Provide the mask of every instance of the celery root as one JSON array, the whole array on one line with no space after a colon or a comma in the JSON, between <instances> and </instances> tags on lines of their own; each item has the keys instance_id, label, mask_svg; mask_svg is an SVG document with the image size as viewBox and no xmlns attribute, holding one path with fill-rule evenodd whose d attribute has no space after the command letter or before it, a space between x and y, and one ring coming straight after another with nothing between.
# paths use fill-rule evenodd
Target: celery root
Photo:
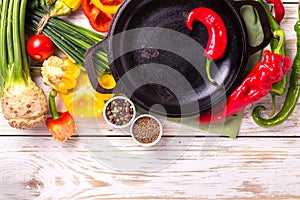
<instances>
[{"instance_id":1,"label":"celery root","mask_svg":"<svg viewBox=\"0 0 300 200\"><path fill-rule=\"evenodd\" d=\"M43 124L45 120L45 114L48 110L47 105L47 101L45 96L42 90L32 81L26 88L22 88L22 91L18 91L15 95L11 90L5 90L3 94L2 102L2 111L10 126L19 129L26 129L34 127Z\"/></svg>"},{"instance_id":2,"label":"celery root","mask_svg":"<svg viewBox=\"0 0 300 200\"><path fill-rule=\"evenodd\" d=\"M29 66L25 48L24 29L25 24L26 0L16 0L12 1L6 0L0 0L2 6L0 30L0 50L1 64L0 62L1 76L3 82L1 85L2 92L1 93L1 101L2 111L9 124L13 127L19 129L28 129L42 124L45 120L45 115L48 109L47 100L43 90L40 88L32 81L29 70Z\"/></svg>"}]
</instances>

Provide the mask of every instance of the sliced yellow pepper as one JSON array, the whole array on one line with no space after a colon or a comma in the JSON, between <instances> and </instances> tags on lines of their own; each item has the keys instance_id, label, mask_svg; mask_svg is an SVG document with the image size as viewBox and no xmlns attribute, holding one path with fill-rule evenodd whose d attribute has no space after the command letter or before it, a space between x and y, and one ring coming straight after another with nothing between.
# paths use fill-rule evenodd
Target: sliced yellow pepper
<instances>
[{"instance_id":1,"label":"sliced yellow pepper","mask_svg":"<svg viewBox=\"0 0 300 200\"><path fill-rule=\"evenodd\" d=\"M118 9L120 5L121 4L117 5L103 5L101 2L101 0L91 0L91 3L102 11L107 14L115 14Z\"/></svg>"},{"instance_id":2,"label":"sliced yellow pepper","mask_svg":"<svg viewBox=\"0 0 300 200\"><path fill-rule=\"evenodd\" d=\"M76 11L80 6L81 4L81 0L59 0L57 1L61 1L65 3L68 7L72 9L72 11Z\"/></svg>"},{"instance_id":3,"label":"sliced yellow pepper","mask_svg":"<svg viewBox=\"0 0 300 200\"><path fill-rule=\"evenodd\" d=\"M99 79L99 84L104 88L108 89L112 89L116 86L116 82L112 75L106 73L102 75Z\"/></svg>"},{"instance_id":4,"label":"sliced yellow pepper","mask_svg":"<svg viewBox=\"0 0 300 200\"><path fill-rule=\"evenodd\" d=\"M60 58L56 56L52 56L43 62L43 65L41 69L41 73L43 77L43 80L45 84L50 86L58 92L61 93L67 93L69 89L70 89L74 88L76 84L76 80L80 73L81 69L69 59L65 57L66 58Z\"/></svg>"},{"instance_id":5,"label":"sliced yellow pepper","mask_svg":"<svg viewBox=\"0 0 300 200\"><path fill-rule=\"evenodd\" d=\"M75 116L79 117L90 118L99 116L103 111L105 102L114 96L113 94L101 94L95 91L90 82L88 76L86 72L81 72L77 80L77 84L75 88L71 90L66 94L60 94L60 96L64 102L66 108L69 112Z\"/></svg>"}]
</instances>

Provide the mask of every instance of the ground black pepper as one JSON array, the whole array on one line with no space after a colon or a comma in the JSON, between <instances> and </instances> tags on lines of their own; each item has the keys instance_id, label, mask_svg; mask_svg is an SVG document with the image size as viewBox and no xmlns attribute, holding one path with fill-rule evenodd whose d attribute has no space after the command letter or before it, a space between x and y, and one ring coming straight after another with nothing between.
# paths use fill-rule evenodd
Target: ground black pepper
<instances>
[{"instance_id":1,"label":"ground black pepper","mask_svg":"<svg viewBox=\"0 0 300 200\"><path fill-rule=\"evenodd\" d=\"M109 121L115 125L120 126L124 125L130 122L133 117L134 112L133 105L130 104L127 100L123 99L119 98L121 99L115 99L110 102L107 106L105 112L106 116Z\"/></svg>"},{"instance_id":2,"label":"ground black pepper","mask_svg":"<svg viewBox=\"0 0 300 200\"><path fill-rule=\"evenodd\" d=\"M136 140L142 143L143 143L147 144L152 143L159 137L160 133L160 126L158 122L154 119L150 117L146 116L148 117L142 117L136 120L133 126L132 133Z\"/></svg>"}]
</instances>

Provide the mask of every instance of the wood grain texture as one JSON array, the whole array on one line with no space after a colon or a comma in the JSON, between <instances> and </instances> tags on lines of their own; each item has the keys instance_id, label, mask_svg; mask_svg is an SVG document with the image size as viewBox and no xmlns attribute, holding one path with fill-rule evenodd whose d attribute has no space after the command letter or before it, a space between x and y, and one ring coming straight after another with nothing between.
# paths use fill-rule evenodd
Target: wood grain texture
<instances>
[{"instance_id":1,"label":"wood grain texture","mask_svg":"<svg viewBox=\"0 0 300 200\"><path fill-rule=\"evenodd\" d=\"M173 145L172 151L183 151L182 156L176 160L169 160L169 164L165 164L160 156L151 157L152 153L163 147L172 138L164 138L156 148L142 152L158 163L162 162L162 168L153 172L149 172L147 167L136 173L122 172L122 162L118 170L114 170L102 164L87 151L79 138L70 140L66 143L60 144L47 137L38 138L32 137L13 138L9 137L1 137L0 143L1 147L0 157L1 161L0 188L0 199L98 199L102 198L125 199L137 199L146 198L159 199L194 198L220 198L243 199L251 198L260 199L272 198L277 199L300 198L299 164L300 160L299 150L300 138L243 138L236 140L229 140L225 138L219 138L215 141L214 148L201 148L205 138L195 138L187 150L178 143ZM142 153L139 148L132 144L131 138L121 138L113 137L108 140L115 144L127 144L126 149L134 155ZM84 138L88 141L102 143L105 138ZM111 149L110 145L100 147L104 151ZM207 153L205 157L198 158L201 152ZM118 160L118 156L109 158L113 160ZM123 154L123 150L119 150L119 154ZM147 158L142 161L147 163Z\"/></svg>"}]
</instances>

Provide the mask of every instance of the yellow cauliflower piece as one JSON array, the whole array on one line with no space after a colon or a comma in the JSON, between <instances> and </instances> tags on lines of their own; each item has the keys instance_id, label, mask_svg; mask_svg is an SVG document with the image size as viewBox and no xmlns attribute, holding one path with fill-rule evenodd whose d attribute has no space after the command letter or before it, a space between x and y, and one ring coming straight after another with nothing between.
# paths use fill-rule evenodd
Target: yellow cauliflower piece
<instances>
[{"instance_id":1,"label":"yellow cauliflower piece","mask_svg":"<svg viewBox=\"0 0 300 200\"><path fill-rule=\"evenodd\" d=\"M50 86L57 91L57 92L67 94L69 89L73 89L76 85L76 80L80 73L80 68L69 59L67 58L61 58L56 56L52 56L43 62L43 65L41 69L41 73L43 77L43 81L45 84Z\"/></svg>"}]
</instances>

